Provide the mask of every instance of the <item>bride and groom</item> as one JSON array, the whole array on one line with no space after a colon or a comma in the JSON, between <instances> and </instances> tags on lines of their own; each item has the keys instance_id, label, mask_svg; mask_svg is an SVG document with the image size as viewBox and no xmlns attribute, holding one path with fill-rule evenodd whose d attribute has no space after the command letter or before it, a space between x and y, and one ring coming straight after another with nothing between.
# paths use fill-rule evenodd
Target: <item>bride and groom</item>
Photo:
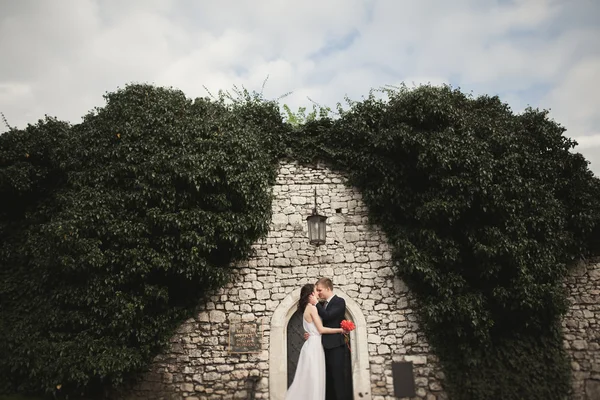
<instances>
[{"instance_id":1,"label":"bride and groom","mask_svg":"<svg viewBox=\"0 0 600 400\"><path fill-rule=\"evenodd\" d=\"M286 394L286 400L352 400L353 396L351 369L350 352L343 335L345 331L339 326L344 319L346 308L345 300L333 294L333 284L330 278L320 278L315 285L306 283L301 289L298 309L303 315L303 326L306 340L301 350L294 379Z\"/></svg>"}]
</instances>

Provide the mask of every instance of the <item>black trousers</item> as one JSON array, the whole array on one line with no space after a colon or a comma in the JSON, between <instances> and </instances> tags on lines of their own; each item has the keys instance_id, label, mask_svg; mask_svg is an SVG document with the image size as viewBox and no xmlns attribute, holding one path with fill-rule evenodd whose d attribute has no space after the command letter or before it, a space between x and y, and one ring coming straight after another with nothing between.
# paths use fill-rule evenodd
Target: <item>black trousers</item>
<instances>
[{"instance_id":1,"label":"black trousers","mask_svg":"<svg viewBox=\"0 0 600 400\"><path fill-rule=\"evenodd\" d=\"M325 350L326 376L326 400L353 400L353 393L350 350L344 345Z\"/></svg>"}]
</instances>

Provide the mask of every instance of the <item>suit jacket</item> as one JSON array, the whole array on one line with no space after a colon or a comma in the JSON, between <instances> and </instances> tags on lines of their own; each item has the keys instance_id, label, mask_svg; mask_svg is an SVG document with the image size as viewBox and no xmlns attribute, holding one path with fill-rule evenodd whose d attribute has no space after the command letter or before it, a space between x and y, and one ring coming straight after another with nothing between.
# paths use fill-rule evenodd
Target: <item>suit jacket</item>
<instances>
[{"instance_id":1,"label":"suit jacket","mask_svg":"<svg viewBox=\"0 0 600 400\"><path fill-rule=\"evenodd\" d=\"M317 304L318 313L321 318L324 327L335 328L340 328L341 321L344 320L346 309L346 305L344 299L334 295L326 308L320 303ZM345 345L343 334L322 334L322 344L325 349L329 349Z\"/></svg>"}]
</instances>

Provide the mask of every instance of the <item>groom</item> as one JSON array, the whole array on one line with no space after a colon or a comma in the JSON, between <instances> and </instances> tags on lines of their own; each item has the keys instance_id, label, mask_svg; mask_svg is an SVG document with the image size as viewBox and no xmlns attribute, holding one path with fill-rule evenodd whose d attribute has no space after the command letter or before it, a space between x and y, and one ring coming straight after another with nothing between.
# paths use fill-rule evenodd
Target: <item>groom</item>
<instances>
[{"instance_id":1,"label":"groom","mask_svg":"<svg viewBox=\"0 0 600 400\"><path fill-rule=\"evenodd\" d=\"M351 368L350 351L346 344L342 334L330 334L326 335L322 335L322 342L325 354L326 370L326 400L353 400L353 394ZM323 326L333 328L339 328L342 320L344 320L346 309L345 299L339 297L333 293L333 284L330 278L320 278L316 284L316 290L320 299L324 301L317 304L318 312L322 320Z\"/></svg>"}]
</instances>

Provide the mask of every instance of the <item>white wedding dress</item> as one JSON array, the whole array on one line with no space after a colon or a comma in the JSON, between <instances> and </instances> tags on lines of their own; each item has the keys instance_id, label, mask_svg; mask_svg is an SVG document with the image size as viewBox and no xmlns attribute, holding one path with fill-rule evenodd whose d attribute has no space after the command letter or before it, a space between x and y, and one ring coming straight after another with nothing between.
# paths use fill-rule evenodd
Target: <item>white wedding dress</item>
<instances>
[{"instance_id":1,"label":"white wedding dress","mask_svg":"<svg viewBox=\"0 0 600 400\"><path fill-rule=\"evenodd\" d=\"M309 337L302 346L295 374L294 379L286 394L285 400L324 400L325 396L326 382L325 357L320 335L314 322L307 322L303 317L303 329L311 335Z\"/></svg>"}]
</instances>

